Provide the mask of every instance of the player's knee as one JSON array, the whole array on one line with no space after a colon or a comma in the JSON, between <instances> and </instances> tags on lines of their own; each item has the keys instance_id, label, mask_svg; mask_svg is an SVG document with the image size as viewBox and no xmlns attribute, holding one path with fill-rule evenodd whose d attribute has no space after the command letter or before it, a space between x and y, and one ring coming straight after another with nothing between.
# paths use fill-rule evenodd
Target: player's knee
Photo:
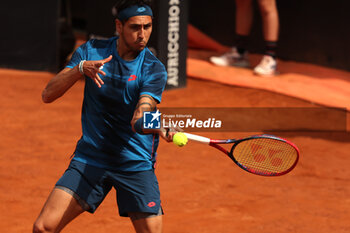
<instances>
[{"instance_id":1,"label":"player's knee","mask_svg":"<svg viewBox=\"0 0 350 233\"><path fill-rule=\"evenodd\" d=\"M131 213L129 214L135 229L137 233L161 233L162 231L162 216L156 216L154 215L146 217L141 215L141 214L145 214L143 213Z\"/></svg>"}]
</instances>

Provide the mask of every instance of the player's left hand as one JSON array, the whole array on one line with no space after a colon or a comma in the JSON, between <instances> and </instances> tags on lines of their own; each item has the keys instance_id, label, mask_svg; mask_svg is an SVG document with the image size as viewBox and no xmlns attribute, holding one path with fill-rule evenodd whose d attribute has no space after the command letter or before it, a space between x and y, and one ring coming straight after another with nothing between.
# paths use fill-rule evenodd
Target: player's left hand
<instances>
[{"instance_id":1,"label":"player's left hand","mask_svg":"<svg viewBox=\"0 0 350 233\"><path fill-rule=\"evenodd\" d=\"M101 87L104 83L100 76L99 77L100 74L104 76L107 74L102 70L103 65L108 62L111 61L112 57L112 55L109 56L109 57L102 60L92 61L85 61L83 65L83 70L84 74L91 78L96 84L99 87Z\"/></svg>"}]
</instances>

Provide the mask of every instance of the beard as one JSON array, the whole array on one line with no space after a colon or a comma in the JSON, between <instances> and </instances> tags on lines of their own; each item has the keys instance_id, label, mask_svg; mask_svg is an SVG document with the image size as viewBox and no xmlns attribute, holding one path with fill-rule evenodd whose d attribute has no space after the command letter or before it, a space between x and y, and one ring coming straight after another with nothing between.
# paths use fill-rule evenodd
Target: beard
<instances>
[{"instance_id":1,"label":"beard","mask_svg":"<svg viewBox=\"0 0 350 233\"><path fill-rule=\"evenodd\" d=\"M140 52L146 47L147 43L147 41L143 39L138 39L134 42L130 42L125 38L124 34L123 34L119 36L121 36L127 49L131 51L136 53Z\"/></svg>"}]
</instances>

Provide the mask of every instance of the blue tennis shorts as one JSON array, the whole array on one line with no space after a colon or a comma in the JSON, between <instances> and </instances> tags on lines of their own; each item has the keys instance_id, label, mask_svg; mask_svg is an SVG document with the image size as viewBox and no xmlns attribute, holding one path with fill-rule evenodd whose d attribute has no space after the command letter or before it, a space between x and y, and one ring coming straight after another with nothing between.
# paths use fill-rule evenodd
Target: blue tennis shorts
<instances>
[{"instance_id":1,"label":"blue tennis shorts","mask_svg":"<svg viewBox=\"0 0 350 233\"><path fill-rule=\"evenodd\" d=\"M62 189L70 193L75 197L85 210L93 214L95 211L102 202L113 186L116 190L117 194L117 202L120 216L127 217L129 212L140 212L158 215L162 213L161 206L159 187L157 179L153 170L136 172L124 172L107 170L79 162L73 159L68 168L56 184L56 188Z\"/></svg>"}]
</instances>

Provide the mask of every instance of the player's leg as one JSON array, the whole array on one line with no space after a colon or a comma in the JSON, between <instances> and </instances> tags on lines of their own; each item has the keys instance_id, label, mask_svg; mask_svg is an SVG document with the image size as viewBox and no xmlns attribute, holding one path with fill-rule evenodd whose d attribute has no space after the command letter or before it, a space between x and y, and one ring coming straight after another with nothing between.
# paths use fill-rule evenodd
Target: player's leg
<instances>
[{"instance_id":1,"label":"player's leg","mask_svg":"<svg viewBox=\"0 0 350 233\"><path fill-rule=\"evenodd\" d=\"M134 227L136 232L139 233L161 233L162 231L162 211L161 208L158 214L140 213L129 213L130 218Z\"/></svg>"},{"instance_id":2,"label":"player's leg","mask_svg":"<svg viewBox=\"0 0 350 233\"><path fill-rule=\"evenodd\" d=\"M261 75L272 75L276 74L277 66L276 54L278 38L279 34L279 20L277 8L276 4L276 0L258 0L258 2L261 13L263 25L263 32L265 43L265 53L263 58L256 68L255 66L254 73Z\"/></svg>"},{"instance_id":3,"label":"player's leg","mask_svg":"<svg viewBox=\"0 0 350 233\"><path fill-rule=\"evenodd\" d=\"M81 206L75 198L70 194L58 188L54 188L54 189L49 196L39 216L35 222L33 228L33 233L54 232L59 232L71 221L79 215L84 212L83 208Z\"/></svg>"},{"instance_id":4,"label":"player's leg","mask_svg":"<svg viewBox=\"0 0 350 233\"><path fill-rule=\"evenodd\" d=\"M92 166L73 160L72 160L68 168L56 184L55 188L50 195L34 225L33 232L59 232L71 221L86 210L87 211L93 213L103 200L111 188L111 184L106 182L104 169L99 168Z\"/></svg>"},{"instance_id":5,"label":"player's leg","mask_svg":"<svg viewBox=\"0 0 350 233\"><path fill-rule=\"evenodd\" d=\"M154 170L147 170L149 171L131 172L111 172L111 180L113 180L113 185L117 191L117 200L120 216L129 217L137 233L158 233L162 232L162 219L163 211L161 205L159 186Z\"/></svg>"}]
</instances>

